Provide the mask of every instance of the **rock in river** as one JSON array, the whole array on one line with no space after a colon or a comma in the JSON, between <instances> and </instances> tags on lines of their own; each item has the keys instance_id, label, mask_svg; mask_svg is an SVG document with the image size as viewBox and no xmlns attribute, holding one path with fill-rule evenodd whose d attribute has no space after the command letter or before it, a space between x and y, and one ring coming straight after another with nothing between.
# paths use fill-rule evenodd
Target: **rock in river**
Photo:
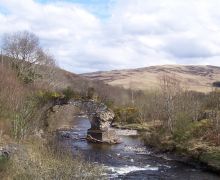
<instances>
[{"instance_id":1,"label":"rock in river","mask_svg":"<svg viewBox=\"0 0 220 180\"><path fill-rule=\"evenodd\" d=\"M91 128L87 130L87 140L91 142L104 143L114 144L119 142L119 138L117 137L116 132L114 129L110 129L110 125L113 120L115 115L113 111L106 106L106 105L102 103L98 103L92 100L86 101L75 101L73 100L68 103L77 106L88 115L91 124Z\"/></svg>"},{"instance_id":2,"label":"rock in river","mask_svg":"<svg viewBox=\"0 0 220 180\"><path fill-rule=\"evenodd\" d=\"M93 114L89 116L90 121L91 123L91 127L87 132L87 140L89 140L91 142L96 142L105 143L114 144L119 142L119 138L117 137L116 132L114 129L110 129L110 125L114 117L115 116L113 111L109 109L104 109L106 110L96 112Z\"/></svg>"}]
</instances>

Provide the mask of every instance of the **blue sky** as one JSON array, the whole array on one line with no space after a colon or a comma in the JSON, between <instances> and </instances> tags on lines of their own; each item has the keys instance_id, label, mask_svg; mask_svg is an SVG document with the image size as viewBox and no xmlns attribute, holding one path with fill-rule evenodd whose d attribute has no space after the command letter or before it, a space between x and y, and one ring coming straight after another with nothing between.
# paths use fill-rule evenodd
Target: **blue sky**
<instances>
[{"instance_id":1,"label":"blue sky","mask_svg":"<svg viewBox=\"0 0 220 180\"><path fill-rule=\"evenodd\" d=\"M201 64L220 65L220 13L219 9L220 5L220 0L187 0L183 1L171 0L65 0L0 0L0 38L6 33L12 33L18 31L27 30L35 33L39 38L44 47L52 53L56 58L60 66L65 69L73 72L80 73L104 70L134 68L154 65L171 64Z\"/></svg>"}]
</instances>

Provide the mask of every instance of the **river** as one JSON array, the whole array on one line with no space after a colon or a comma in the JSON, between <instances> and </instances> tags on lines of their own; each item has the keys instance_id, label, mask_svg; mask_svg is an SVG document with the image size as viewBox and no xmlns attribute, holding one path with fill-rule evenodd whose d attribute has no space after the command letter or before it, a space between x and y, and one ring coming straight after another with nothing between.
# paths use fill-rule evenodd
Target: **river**
<instances>
[{"instance_id":1,"label":"river","mask_svg":"<svg viewBox=\"0 0 220 180\"><path fill-rule=\"evenodd\" d=\"M70 148L74 153L78 154L80 153L86 160L100 164L102 164L106 170L106 174L103 175L103 179L117 179L154 180L165 179L172 180L176 179L181 180L219 180L220 177L216 175L209 172L202 171L201 169L197 168L166 158L163 156L154 155L154 154L150 149L145 146L140 136L136 132L136 131L118 130L117 131L121 139L122 143L115 145L100 144L88 143L85 139L87 131L90 127L90 121L85 117L76 117L72 129L68 133L68 138L62 138L62 143L66 148Z\"/></svg>"}]
</instances>

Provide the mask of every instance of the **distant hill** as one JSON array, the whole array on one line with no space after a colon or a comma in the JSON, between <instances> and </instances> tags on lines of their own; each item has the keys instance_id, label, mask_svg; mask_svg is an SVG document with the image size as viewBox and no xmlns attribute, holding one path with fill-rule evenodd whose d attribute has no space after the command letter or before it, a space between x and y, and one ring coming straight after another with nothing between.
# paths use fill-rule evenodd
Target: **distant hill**
<instances>
[{"instance_id":1,"label":"distant hill","mask_svg":"<svg viewBox=\"0 0 220 180\"><path fill-rule=\"evenodd\" d=\"M174 76L181 81L182 85L191 90L202 92L208 92L212 90L212 86L213 82L220 81L220 67L215 66L189 65L163 65L159 66L152 66L143 68L123 70L118 70L98 72L82 74L85 77L92 80L100 80L110 85L123 87L129 89L129 88L139 90L149 90L153 89L158 88L160 83L159 78L165 74Z\"/></svg>"}]
</instances>

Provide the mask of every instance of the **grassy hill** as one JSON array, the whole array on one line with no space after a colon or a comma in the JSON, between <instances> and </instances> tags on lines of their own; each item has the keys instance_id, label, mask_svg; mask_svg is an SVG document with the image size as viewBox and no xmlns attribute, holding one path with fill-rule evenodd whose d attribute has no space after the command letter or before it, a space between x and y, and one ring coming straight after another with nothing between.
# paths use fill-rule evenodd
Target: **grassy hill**
<instances>
[{"instance_id":1,"label":"grassy hill","mask_svg":"<svg viewBox=\"0 0 220 180\"><path fill-rule=\"evenodd\" d=\"M40 76L36 78L35 77L34 83L40 85L38 84L44 85L42 84L46 84L45 86L51 85L50 86L51 90L61 90L66 88L69 87L73 88L74 90L78 90L80 91L82 86L87 86L91 85L92 82L84 77L83 76L72 73L60 68L57 66L51 66L39 65L35 65L35 72ZM13 71L16 69L11 67L13 66L12 63L18 64L18 60L5 56L3 56L3 65L1 62L0 67L4 66L3 67L5 70L13 68ZM28 62L22 62L26 64L27 66Z\"/></svg>"},{"instance_id":2,"label":"grassy hill","mask_svg":"<svg viewBox=\"0 0 220 180\"><path fill-rule=\"evenodd\" d=\"M89 73L83 74L83 76L89 79L94 80L100 80L110 85L123 87L129 89L129 88L139 90L154 89L159 87L160 82L159 78L165 74L174 76L181 81L182 85L186 87L187 89L202 92L210 92L212 89L212 83L220 80L220 67L212 66L204 66L200 65L196 66L191 65L187 66L183 65L164 65L160 66L154 66L142 68L134 69L122 70L118 70Z\"/></svg>"}]
</instances>

